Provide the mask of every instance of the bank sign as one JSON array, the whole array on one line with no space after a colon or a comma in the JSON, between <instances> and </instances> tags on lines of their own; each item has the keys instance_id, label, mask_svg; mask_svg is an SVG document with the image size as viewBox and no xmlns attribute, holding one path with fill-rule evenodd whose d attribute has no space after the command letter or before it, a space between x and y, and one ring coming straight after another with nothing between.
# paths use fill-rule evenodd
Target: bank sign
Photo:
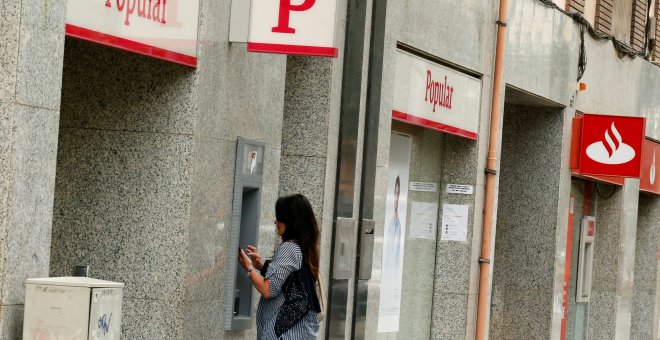
<instances>
[{"instance_id":1,"label":"bank sign","mask_svg":"<svg viewBox=\"0 0 660 340\"><path fill-rule=\"evenodd\" d=\"M337 0L252 0L250 15L249 34L247 47L248 51L255 52L277 53L329 57L337 57L339 51L335 46L335 32Z\"/></svg>"},{"instance_id":2,"label":"bank sign","mask_svg":"<svg viewBox=\"0 0 660 340\"><path fill-rule=\"evenodd\" d=\"M66 31L67 35L113 47L189 66L196 67L197 63L197 43L199 0L68 0L67 7Z\"/></svg>"},{"instance_id":3,"label":"bank sign","mask_svg":"<svg viewBox=\"0 0 660 340\"><path fill-rule=\"evenodd\" d=\"M589 175L615 176L636 178L640 177L642 154L642 147L645 136L645 118L641 117L614 116L608 115L584 114L582 121L581 136L579 147L579 173Z\"/></svg>"},{"instance_id":4,"label":"bank sign","mask_svg":"<svg viewBox=\"0 0 660 340\"><path fill-rule=\"evenodd\" d=\"M398 50L396 54L395 64L394 95L392 118L398 120L475 140L478 136L477 132L480 106L481 80L403 51Z\"/></svg>"}]
</instances>

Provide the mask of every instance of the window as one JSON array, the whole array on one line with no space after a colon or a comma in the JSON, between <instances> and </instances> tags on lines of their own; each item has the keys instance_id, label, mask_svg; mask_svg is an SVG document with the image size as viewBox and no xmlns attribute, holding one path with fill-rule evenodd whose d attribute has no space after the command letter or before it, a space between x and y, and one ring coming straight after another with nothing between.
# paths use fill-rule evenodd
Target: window
<instances>
[{"instance_id":1,"label":"window","mask_svg":"<svg viewBox=\"0 0 660 340\"><path fill-rule=\"evenodd\" d=\"M612 35L618 40L625 43L629 43L631 40L631 26L633 14L633 4L632 0L615 0L613 3L613 16Z\"/></svg>"},{"instance_id":2,"label":"window","mask_svg":"<svg viewBox=\"0 0 660 340\"><path fill-rule=\"evenodd\" d=\"M567 0L553 0L554 3L560 8L564 10L567 8Z\"/></svg>"},{"instance_id":3,"label":"window","mask_svg":"<svg viewBox=\"0 0 660 340\"><path fill-rule=\"evenodd\" d=\"M596 6L597 0L585 0L584 11L584 16L589 23L593 26L595 26L596 10Z\"/></svg>"}]
</instances>

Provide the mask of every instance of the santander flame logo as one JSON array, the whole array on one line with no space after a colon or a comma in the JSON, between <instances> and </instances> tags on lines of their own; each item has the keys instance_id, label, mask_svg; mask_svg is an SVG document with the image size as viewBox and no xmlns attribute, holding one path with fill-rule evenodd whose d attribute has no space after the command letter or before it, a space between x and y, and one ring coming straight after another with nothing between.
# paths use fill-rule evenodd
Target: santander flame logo
<instances>
[{"instance_id":1,"label":"santander flame logo","mask_svg":"<svg viewBox=\"0 0 660 340\"><path fill-rule=\"evenodd\" d=\"M651 168L650 169L650 184L653 185L655 181L656 169L656 163L655 152L655 148L654 151Z\"/></svg>"},{"instance_id":2,"label":"santander flame logo","mask_svg":"<svg viewBox=\"0 0 660 340\"><path fill-rule=\"evenodd\" d=\"M610 128L606 129L603 140L594 143L588 146L586 150L587 156L594 161L599 163L611 165L624 164L634 159L636 154L634 149L629 145L624 143L621 135L612 121Z\"/></svg>"}]
</instances>

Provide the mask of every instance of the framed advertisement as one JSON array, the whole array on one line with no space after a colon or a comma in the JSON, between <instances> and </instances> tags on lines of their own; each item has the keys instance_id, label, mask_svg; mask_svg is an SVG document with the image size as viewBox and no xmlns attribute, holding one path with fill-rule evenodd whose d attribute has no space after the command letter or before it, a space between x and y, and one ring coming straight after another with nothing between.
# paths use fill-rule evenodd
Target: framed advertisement
<instances>
[{"instance_id":1,"label":"framed advertisement","mask_svg":"<svg viewBox=\"0 0 660 340\"><path fill-rule=\"evenodd\" d=\"M411 136L394 133L391 136L386 205L381 276L380 300L378 318L378 332L397 332L399 327L403 270L402 272L404 250L407 210L407 205L411 152Z\"/></svg>"}]
</instances>

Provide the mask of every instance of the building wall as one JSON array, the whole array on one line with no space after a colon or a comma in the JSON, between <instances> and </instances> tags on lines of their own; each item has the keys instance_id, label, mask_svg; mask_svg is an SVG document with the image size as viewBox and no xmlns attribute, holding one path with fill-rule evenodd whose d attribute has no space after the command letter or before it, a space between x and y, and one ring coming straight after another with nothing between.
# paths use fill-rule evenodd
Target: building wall
<instances>
[{"instance_id":1,"label":"building wall","mask_svg":"<svg viewBox=\"0 0 660 340\"><path fill-rule=\"evenodd\" d=\"M227 43L230 1L201 1L199 65L196 70L71 39L67 44L64 78L62 131L60 141L55 209L58 213L55 223L51 275L66 275L75 264L91 264L92 276L126 283L123 328L125 338L253 338L256 330L224 332L222 314L227 305L225 297L227 266L235 262L235 251L226 251L231 227L231 209L237 136L264 141L266 145L259 242L258 247L263 256L269 257L279 242L273 228L275 199L280 195L301 192L309 197L322 225L322 250L323 278L327 277L333 210L338 118L342 66L341 59L309 58L245 52L245 44ZM343 27L340 23L338 30L338 47L343 43ZM340 1L339 17L344 16L346 4Z\"/></svg>"},{"instance_id":2,"label":"building wall","mask_svg":"<svg viewBox=\"0 0 660 340\"><path fill-rule=\"evenodd\" d=\"M585 181L579 180L573 180L571 184L571 195L575 197L573 208L573 228L571 250L572 248L569 280L568 285L568 307L566 325L566 339L586 339L587 328L587 324L589 317L589 302L576 302L579 264L579 250L581 239L581 223L584 216L592 216L593 202L593 197L590 199L591 203L589 207L584 207L587 203L587 197L593 195L587 192L591 187L585 187Z\"/></svg>"},{"instance_id":3,"label":"building wall","mask_svg":"<svg viewBox=\"0 0 660 340\"><path fill-rule=\"evenodd\" d=\"M596 230L594 247L594 262L589 329L589 338L614 339L616 320L617 281L618 263L618 253L620 238L621 205L623 197L622 190L612 186L598 185L605 198L599 197L596 210Z\"/></svg>"},{"instance_id":4,"label":"building wall","mask_svg":"<svg viewBox=\"0 0 660 340\"><path fill-rule=\"evenodd\" d=\"M459 69L479 74L482 80L481 107L479 135L487 137L490 100L495 32L491 23L497 19L497 3L470 0L461 2L422 0L401 1L388 1L385 37L384 62L378 150L374 207L376 227L372 278L369 282L370 300L367 311L366 338L376 338L381 257L383 232L384 218L389 156L389 144L392 120L391 116L394 79L394 61L398 42L428 54L433 59L450 64ZM431 333L432 339L469 339L473 337L476 306L478 264L484 184L482 171L477 170L484 168L487 139L482 137L477 141L468 141L453 137L445 139L442 161L443 173L440 189L447 183L458 183L474 185L475 195L451 199L444 193L440 200L440 207L444 203L469 204L470 211L467 243L438 242L436 249L436 263L434 287L444 287L434 291Z\"/></svg>"},{"instance_id":5,"label":"building wall","mask_svg":"<svg viewBox=\"0 0 660 340\"><path fill-rule=\"evenodd\" d=\"M343 60L323 58L289 56L287 62L287 67L282 136L282 153L279 182L279 196L301 193L308 197L314 208L321 230L321 276L326 302L327 298L332 237L335 184L336 177L339 119L339 105ZM327 323L321 323L322 330L327 327Z\"/></svg>"},{"instance_id":6,"label":"building wall","mask_svg":"<svg viewBox=\"0 0 660 340\"><path fill-rule=\"evenodd\" d=\"M60 116L60 92L61 86L65 1L44 2L23 0L25 1L0 1L0 118L0 340L21 338L25 291L24 283L26 278L47 276L49 267L53 193L55 182L55 166L57 150L58 121Z\"/></svg>"},{"instance_id":7,"label":"building wall","mask_svg":"<svg viewBox=\"0 0 660 340\"><path fill-rule=\"evenodd\" d=\"M547 339L553 332L554 313L558 303L555 299L555 278L557 269L555 264L556 240L563 234L565 241L566 225L558 225L558 216L563 213L560 209L560 176L562 164L562 147L564 119L561 109L505 105L501 156L498 216L495 247L491 317L491 337L498 339Z\"/></svg>"},{"instance_id":8,"label":"building wall","mask_svg":"<svg viewBox=\"0 0 660 340\"><path fill-rule=\"evenodd\" d=\"M237 136L265 141L266 148L259 248L272 252L276 239L272 227L274 203L278 193L279 167L286 56L246 53L244 45L227 45L229 2L202 1L203 7L200 30L200 64L196 70L75 40L69 41L66 49L61 127L55 206L52 275L67 275L74 264L91 264L94 277L126 283L124 305L123 336L127 338L190 338L253 337L255 331L224 333L221 316L225 306L226 267L234 261L235 251L227 251L230 223L236 141Z\"/></svg>"},{"instance_id":9,"label":"building wall","mask_svg":"<svg viewBox=\"0 0 660 340\"><path fill-rule=\"evenodd\" d=\"M660 198L655 195L641 193L639 200L639 216L638 220L634 275L633 298L631 339L652 339L655 322L655 303L657 298L656 283L658 259L658 244L660 240Z\"/></svg>"},{"instance_id":10,"label":"building wall","mask_svg":"<svg viewBox=\"0 0 660 340\"><path fill-rule=\"evenodd\" d=\"M652 93L660 75L656 66L640 58L619 58L611 42L594 40L586 33L585 38L586 69L580 81L587 85L587 91L577 91L577 65L580 55L580 27L570 18L555 10L547 8L535 1L517 0L510 3L505 74L506 83L534 95L567 106L567 114L572 115L573 111L646 117L648 121L646 135L658 140L660 99ZM630 320L627 309L629 285L621 271L632 270L628 263L620 258L613 267L611 257L600 261L611 262L607 274L596 274L597 278L594 282L594 295L589 316L590 335L600 338L613 338L617 330L621 332L625 327L616 327L615 321L619 320L623 326ZM631 195L624 199L616 195L608 201L598 203L598 209L606 209L608 213L598 213L598 224L616 233L630 221L622 216L623 207L633 203ZM611 254L616 248L607 247L617 244L618 237L609 241L606 236L596 240L597 255L599 243L605 254ZM561 263L562 245L558 240L556 273L563 272ZM560 212L568 208L569 194L560 194ZM561 291L561 278L555 278L555 294ZM627 242L626 252L635 251L634 243ZM621 292L622 300L617 303L616 291ZM565 145L569 140L570 133L564 133Z\"/></svg>"},{"instance_id":11,"label":"building wall","mask_svg":"<svg viewBox=\"0 0 660 340\"><path fill-rule=\"evenodd\" d=\"M64 2L38 3L25 1L0 3L4 11L0 26L7 37L0 48L0 207L1 338L16 338L20 329L25 277L69 274L75 264L90 264L93 277L126 282L123 330L124 338L254 338L254 331L224 332L220 315L225 306L226 267L234 261L234 251L228 251L236 137L264 140L267 149L259 248L264 255L271 253L278 241L272 230L273 204L278 195L300 191L309 195L323 225L322 262L328 268L333 209L342 60L291 57L246 53L244 45L227 43L231 0L203 0L200 21L200 65L196 70L71 39L63 43ZM556 336L556 300L563 274L566 217L571 189L567 163L568 121L575 111L647 116L647 135L660 140L660 98L654 95L660 76L657 67L640 59L619 59L611 43L586 38L587 69L582 80L588 91L576 92L580 29L570 18L533 0L512 0L508 14L505 83L565 108L564 113L547 113L527 131L529 120L513 117L503 134L525 143L534 140L533 131L547 139L549 145L531 144L528 150L551 156L552 166L523 173L505 173L518 165L505 155L500 196L511 199L500 206L497 237L505 246L495 250L494 269L501 260L503 273L514 268L504 260L516 251L538 265L519 278L501 275L495 285L492 335L516 333L515 323L533 315L541 337ZM467 243L436 243L431 338L471 339L474 335L484 175L492 85L497 3L480 1L389 0L388 4L376 180L375 213L377 225L383 226L391 117L395 51L399 42L443 63L478 75L482 78L481 111L478 142L448 136L443 142L441 183L474 184L475 195L456 198L443 192L438 203L461 203L471 207ZM591 332L612 338L616 307L610 275L615 269L603 265L596 283ZM545 224L540 238L507 229L505 225L518 223L514 198L521 194L510 189L522 183L540 186L554 184L550 189L530 192L529 204L544 203L535 211ZM599 207L604 230L603 254L616 244L613 234L619 226L624 197L617 193ZM644 228L657 209L645 210L649 203L641 199L637 255L641 268L648 268L654 231ZM645 324L634 316L650 308L644 297L654 279L636 272L632 334L648 334ZM367 337L375 337L381 248L376 240L367 325ZM597 28L610 33L613 1L601 0ZM346 1L339 1L338 47L343 46ZM519 297L510 292L536 276L540 284ZM517 247L519 239L537 244L542 253L527 255L527 249ZM515 314L516 304L531 306L529 315ZM545 183L534 182L533 173L544 175ZM544 110L512 108L508 112ZM382 238L382 228L376 228L376 239ZM534 300L533 289L544 293Z\"/></svg>"}]
</instances>

